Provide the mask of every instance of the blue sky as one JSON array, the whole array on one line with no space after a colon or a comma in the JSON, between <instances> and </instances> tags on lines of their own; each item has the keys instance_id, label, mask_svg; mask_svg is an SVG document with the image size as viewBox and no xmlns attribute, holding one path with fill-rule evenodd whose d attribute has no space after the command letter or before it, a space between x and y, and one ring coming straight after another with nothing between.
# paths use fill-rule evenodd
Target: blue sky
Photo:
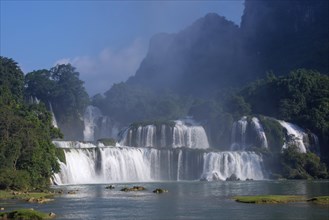
<instances>
[{"instance_id":1,"label":"blue sky","mask_svg":"<svg viewBox=\"0 0 329 220\"><path fill-rule=\"evenodd\" d=\"M244 8L243 0L199 1L93 1L58 1L54 0L31 1L0 0L0 55L15 59L25 73L43 68L48 69L59 63L65 63L70 62L80 73L80 78L85 81L85 86L89 94L102 93L109 89L113 83L124 81L136 71L141 61L146 55L150 38L155 34L160 32L175 33L190 25L196 20L210 12L214 12L227 18L239 25Z\"/></svg>"}]
</instances>

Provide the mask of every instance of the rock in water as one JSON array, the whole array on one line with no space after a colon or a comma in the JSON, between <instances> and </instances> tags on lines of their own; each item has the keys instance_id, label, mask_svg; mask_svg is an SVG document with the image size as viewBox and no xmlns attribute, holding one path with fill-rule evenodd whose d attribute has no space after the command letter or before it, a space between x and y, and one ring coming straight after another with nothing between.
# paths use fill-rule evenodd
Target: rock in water
<instances>
[{"instance_id":1,"label":"rock in water","mask_svg":"<svg viewBox=\"0 0 329 220\"><path fill-rule=\"evenodd\" d=\"M236 174L232 174L230 177L226 178L226 181L238 181L241 179L237 177Z\"/></svg>"},{"instance_id":2,"label":"rock in water","mask_svg":"<svg viewBox=\"0 0 329 220\"><path fill-rule=\"evenodd\" d=\"M168 191L169 190L158 188L154 190L153 193L157 193L158 194L168 192Z\"/></svg>"},{"instance_id":3,"label":"rock in water","mask_svg":"<svg viewBox=\"0 0 329 220\"><path fill-rule=\"evenodd\" d=\"M114 185L110 185L105 187L107 189L115 189L115 186Z\"/></svg>"}]
</instances>

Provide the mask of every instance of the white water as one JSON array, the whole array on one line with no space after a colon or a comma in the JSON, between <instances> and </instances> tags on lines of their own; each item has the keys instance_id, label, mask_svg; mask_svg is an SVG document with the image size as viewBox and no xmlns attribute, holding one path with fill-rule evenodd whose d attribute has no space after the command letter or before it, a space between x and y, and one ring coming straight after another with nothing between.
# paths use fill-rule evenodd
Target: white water
<instances>
[{"instance_id":1,"label":"white water","mask_svg":"<svg viewBox=\"0 0 329 220\"><path fill-rule=\"evenodd\" d=\"M138 128L129 127L123 134L120 144L123 145L138 147L154 147L165 148L163 147L179 148L184 147L196 149L205 149L209 148L209 145L206 133L203 127L199 125L187 123L184 121L177 120L173 128L167 125L160 125L158 128L154 125L138 126Z\"/></svg>"},{"instance_id":2,"label":"white water","mask_svg":"<svg viewBox=\"0 0 329 220\"><path fill-rule=\"evenodd\" d=\"M239 151L228 151L226 152L212 152L204 154L204 166L203 170L202 179L205 179L209 181L216 180L225 180L233 174L235 174L238 178L242 180L249 179L260 180L264 178L261 166L262 160L261 156L258 155L253 152Z\"/></svg>"},{"instance_id":3,"label":"white water","mask_svg":"<svg viewBox=\"0 0 329 220\"><path fill-rule=\"evenodd\" d=\"M263 179L262 169L260 165L262 161L261 157L251 152L214 152L210 153L198 150L165 149L120 147L98 147L89 143L88 144L93 147L88 149L86 143L74 142L65 142L55 141L53 144L64 149L66 160L66 164L60 162L61 172L54 175L53 181L57 184L80 184L97 183L120 182L139 182L152 181L175 180L197 180L201 178L208 180L224 180L232 174L236 174L241 179ZM220 178L211 178L216 175ZM83 148L77 148L78 145Z\"/></svg>"},{"instance_id":4,"label":"white water","mask_svg":"<svg viewBox=\"0 0 329 220\"><path fill-rule=\"evenodd\" d=\"M183 121L175 121L176 123L173 130L173 148L185 147L190 148L206 149L209 148L209 145L206 133L203 127L199 125L194 125L190 126L186 125Z\"/></svg>"},{"instance_id":5,"label":"white water","mask_svg":"<svg viewBox=\"0 0 329 220\"><path fill-rule=\"evenodd\" d=\"M268 148L268 144L266 136L263 128L259 121L259 119L255 117L252 118L252 123L253 127L256 131L258 138L260 141L262 146L260 147L267 148Z\"/></svg>"},{"instance_id":6,"label":"white water","mask_svg":"<svg viewBox=\"0 0 329 220\"><path fill-rule=\"evenodd\" d=\"M305 135L306 137L307 135L304 131L304 130L299 127L298 126L284 121L278 120L278 121L281 125L283 127L287 130L287 135L289 136L289 140L286 140L282 148L285 149L289 143L296 145L299 151L299 152L304 153L307 151L304 143L303 140Z\"/></svg>"},{"instance_id":7,"label":"white water","mask_svg":"<svg viewBox=\"0 0 329 220\"><path fill-rule=\"evenodd\" d=\"M49 105L50 111L52 115L52 125L56 128L58 128L58 126L56 118L54 113L53 110L51 103L49 101ZM37 97L36 100L38 100Z\"/></svg>"},{"instance_id":8,"label":"white water","mask_svg":"<svg viewBox=\"0 0 329 220\"><path fill-rule=\"evenodd\" d=\"M85 111L84 116L84 132L83 130L84 137L84 141L94 141L95 137L94 139L95 130L97 126L99 118L103 116L102 115L100 111L97 107L92 106L88 106Z\"/></svg>"},{"instance_id":9,"label":"white water","mask_svg":"<svg viewBox=\"0 0 329 220\"><path fill-rule=\"evenodd\" d=\"M109 117L103 115L100 110L99 108L90 105L86 108L83 119L84 123L84 128L83 133L84 137L84 141L96 141L97 139L115 137L118 132L117 128L114 126Z\"/></svg>"},{"instance_id":10,"label":"white water","mask_svg":"<svg viewBox=\"0 0 329 220\"><path fill-rule=\"evenodd\" d=\"M231 138L231 145L230 150L234 151L235 150L244 150L246 147L246 131L248 123L247 121L247 117L245 116L244 116L238 121L233 123Z\"/></svg>"}]
</instances>

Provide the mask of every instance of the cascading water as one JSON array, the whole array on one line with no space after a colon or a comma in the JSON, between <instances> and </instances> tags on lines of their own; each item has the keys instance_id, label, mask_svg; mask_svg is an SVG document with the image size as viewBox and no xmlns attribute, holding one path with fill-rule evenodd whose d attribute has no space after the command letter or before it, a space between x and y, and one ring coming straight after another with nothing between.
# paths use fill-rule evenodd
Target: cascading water
<instances>
[{"instance_id":1,"label":"cascading water","mask_svg":"<svg viewBox=\"0 0 329 220\"><path fill-rule=\"evenodd\" d=\"M264 179L264 177L261 166L262 160L261 156L258 155L253 152L241 151L228 151L226 152L212 152L204 154L204 166L203 171L202 178L209 181L214 180L225 180L234 174L238 178L243 180L248 179L253 179L257 180Z\"/></svg>"},{"instance_id":2,"label":"cascading water","mask_svg":"<svg viewBox=\"0 0 329 220\"><path fill-rule=\"evenodd\" d=\"M84 113L84 119L83 117L84 125L84 129L83 133L84 137L84 141L96 141L97 139L104 138L115 137L118 132L116 128L113 124L109 117L105 116L103 116L99 108L89 105L86 109Z\"/></svg>"},{"instance_id":3,"label":"cascading water","mask_svg":"<svg viewBox=\"0 0 329 220\"><path fill-rule=\"evenodd\" d=\"M57 121L55 115L53 111L52 105L49 101L49 105L50 111L52 115L52 124L55 128L59 128L58 127Z\"/></svg>"},{"instance_id":4,"label":"cascading water","mask_svg":"<svg viewBox=\"0 0 329 220\"><path fill-rule=\"evenodd\" d=\"M166 181L167 180L196 180L203 178L210 180L214 180L225 179L234 172L240 179L263 179L262 170L260 164L262 161L261 157L251 152L208 152L201 150L167 149L143 148L121 147L108 147L96 146L90 143L88 149L86 145L80 145L79 142L63 142L57 141L53 143L64 150L66 163L60 162L61 172L54 175L53 180L54 184L79 184L94 183L117 182ZM210 178L217 173L220 178ZM79 146L85 148L76 148Z\"/></svg>"},{"instance_id":5,"label":"cascading water","mask_svg":"<svg viewBox=\"0 0 329 220\"><path fill-rule=\"evenodd\" d=\"M197 149L205 149L209 148L209 145L206 133L203 127L199 125L195 124L188 124L183 121L179 120L174 122L174 124L172 125L163 124L159 125L132 126L126 129L121 138L120 143L122 145L128 146L143 147L158 147L162 148L166 147L173 148L179 148L183 147Z\"/></svg>"},{"instance_id":6,"label":"cascading water","mask_svg":"<svg viewBox=\"0 0 329 220\"><path fill-rule=\"evenodd\" d=\"M255 117L253 117L251 122L254 129L255 129L257 136L257 137L261 144L261 147L266 148L268 148L268 144L266 136L263 128L259 121L259 119Z\"/></svg>"},{"instance_id":7,"label":"cascading water","mask_svg":"<svg viewBox=\"0 0 329 220\"><path fill-rule=\"evenodd\" d=\"M206 133L203 127L199 125L194 125L190 126L186 125L183 121L175 121L176 123L173 129L173 145L172 143L173 148L181 147L194 148L205 149L209 148L209 145Z\"/></svg>"},{"instance_id":8,"label":"cascading water","mask_svg":"<svg viewBox=\"0 0 329 220\"><path fill-rule=\"evenodd\" d=\"M288 137L288 140L286 140L282 148L284 149L288 147L287 146L288 144L292 144L296 145L300 153L305 153L307 152L306 147L304 143L304 137L307 137L307 134L299 127L298 126L284 121L278 120L278 121L281 125L283 127L286 129Z\"/></svg>"},{"instance_id":9,"label":"cascading water","mask_svg":"<svg viewBox=\"0 0 329 220\"><path fill-rule=\"evenodd\" d=\"M204 128L191 120L167 122L163 124L133 125L121 133L120 145L113 147L106 147L101 143L82 142L56 141L52 142L58 147L64 149L66 163L60 162L61 172L54 175L53 182L57 184L74 184L120 182L128 182L197 180L201 179L209 181L218 180L224 180L234 175L241 180L250 179L259 180L264 178L262 167L263 160L261 155L245 150L251 147L268 148L268 144L265 132L261 123L256 116L250 119L243 117L233 124L231 151L220 152L215 150L209 151L208 139ZM310 147L305 148L306 133L295 125L282 121L278 121L287 131L288 141L293 141L299 148L300 152L305 152ZM92 139L104 118L97 108L90 107L85 117L91 119L86 121L86 137ZM307 141L316 146L316 137Z\"/></svg>"},{"instance_id":10,"label":"cascading water","mask_svg":"<svg viewBox=\"0 0 329 220\"><path fill-rule=\"evenodd\" d=\"M85 111L84 116L84 132L83 130L84 137L84 141L94 141L94 137L96 126L97 128L97 123L99 119L102 115L99 109L93 106L88 106Z\"/></svg>"},{"instance_id":11,"label":"cascading water","mask_svg":"<svg viewBox=\"0 0 329 220\"><path fill-rule=\"evenodd\" d=\"M233 123L231 138L231 142L232 142L230 149L230 150L234 151L235 150L244 150L246 147L246 131L248 122L247 121L247 117L245 116L238 121Z\"/></svg>"}]
</instances>

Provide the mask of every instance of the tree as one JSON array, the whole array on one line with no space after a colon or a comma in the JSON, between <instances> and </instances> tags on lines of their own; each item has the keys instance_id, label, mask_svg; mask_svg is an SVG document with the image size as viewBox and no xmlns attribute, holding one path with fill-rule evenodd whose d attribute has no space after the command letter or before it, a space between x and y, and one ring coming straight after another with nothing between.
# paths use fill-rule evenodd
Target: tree
<instances>
[{"instance_id":1,"label":"tree","mask_svg":"<svg viewBox=\"0 0 329 220\"><path fill-rule=\"evenodd\" d=\"M51 143L51 138L62 137L60 131L52 126L52 114L48 112L43 104L28 104L23 102L23 93L24 87L22 71L18 68L16 63L10 59L1 57L1 61L6 61L1 63L1 73L0 80L1 84L0 107L0 189L6 188L27 190L27 189L47 187L50 179L54 172L59 172L59 166L55 152L55 146Z\"/></svg>"},{"instance_id":2,"label":"tree","mask_svg":"<svg viewBox=\"0 0 329 220\"><path fill-rule=\"evenodd\" d=\"M9 58L4 57L0 56L0 93L1 95L5 93L6 93L11 96L17 101L21 101L23 97L23 93L24 77L23 73L15 61Z\"/></svg>"}]
</instances>

